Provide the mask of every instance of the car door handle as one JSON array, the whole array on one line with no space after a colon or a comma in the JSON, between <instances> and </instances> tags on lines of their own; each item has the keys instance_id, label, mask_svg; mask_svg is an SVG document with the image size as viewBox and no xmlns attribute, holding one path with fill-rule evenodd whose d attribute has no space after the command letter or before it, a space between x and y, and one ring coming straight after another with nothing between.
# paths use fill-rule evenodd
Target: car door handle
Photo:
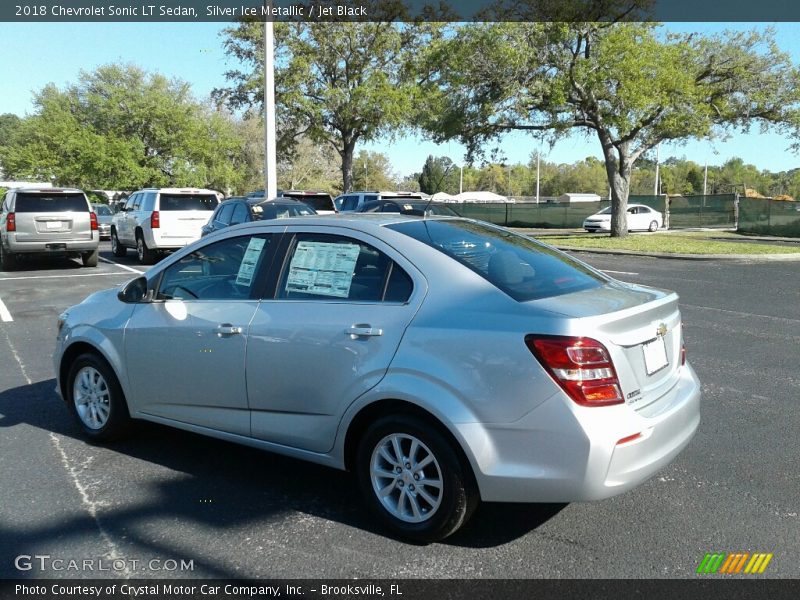
<instances>
[{"instance_id":1,"label":"car door handle","mask_svg":"<svg viewBox=\"0 0 800 600\"><path fill-rule=\"evenodd\" d=\"M354 325L347 329L346 332L348 334L354 339L357 337L366 337L379 336L383 335L383 330L379 328L375 328L367 324L368 325Z\"/></svg>"},{"instance_id":2,"label":"car door handle","mask_svg":"<svg viewBox=\"0 0 800 600\"><path fill-rule=\"evenodd\" d=\"M215 330L219 337L226 337L242 333L243 329L240 327L234 326L228 323L218 325Z\"/></svg>"}]
</instances>

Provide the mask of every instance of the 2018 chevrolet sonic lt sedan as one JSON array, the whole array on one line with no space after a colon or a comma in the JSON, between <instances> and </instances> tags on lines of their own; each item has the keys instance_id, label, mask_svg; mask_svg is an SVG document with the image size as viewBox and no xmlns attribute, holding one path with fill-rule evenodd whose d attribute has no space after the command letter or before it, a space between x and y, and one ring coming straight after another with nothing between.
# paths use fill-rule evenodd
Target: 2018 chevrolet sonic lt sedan
<instances>
[{"instance_id":1,"label":"2018 chevrolet sonic lt sedan","mask_svg":"<svg viewBox=\"0 0 800 600\"><path fill-rule=\"evenodd\" d=\"M417 218L398 215L342 215L255 222L223 229L179 251L122 288L97 292L61 315L54 361L60 391L87 437L101 441L122 435L131 419L145 419L355 472L367 505L391 530L421 542L445 538L466 522L479 501L564 502L602 499L634 488L670 462L688 444L698 426L700 385L685 356L677 294L620 282L548 246L492 225L459 218Z\"/></svg>"}]
</instances>

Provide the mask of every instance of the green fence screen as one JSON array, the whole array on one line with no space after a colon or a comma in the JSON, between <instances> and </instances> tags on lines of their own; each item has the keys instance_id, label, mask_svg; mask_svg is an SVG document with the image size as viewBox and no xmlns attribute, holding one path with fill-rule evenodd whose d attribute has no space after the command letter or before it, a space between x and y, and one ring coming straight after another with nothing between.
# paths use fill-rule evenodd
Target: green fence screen
<instances>
[{"instance_id":1,"label":"green fence screen","mask_svg":"<svg viewBox=\"0 0 800 600\"><path fill-rule=\"evenodd\" d=\"M800 202L769 200L771 199L748 198L740 197L739 202L739 215L738 228L739 232L790 237L800 237Z\"/></svg>"},{"instance_id":2,"label":"green fence screen","mask_svg":"<svg viewBox=\"0 0 800 600\"><path fill-rule=\"evenodd\" d=\"M599 202L582 202L570 203L548 202L541 203L518 201L514 203L469 203L448 205L464 217L478 219L505 226L543 228L563 228L568 229L581 228L585 218L596 213L609 205L607 199ZM735 195L716 195L714 196L689 196L670 199L670 228L705 227L734 227ZM666 215L664 196L630 195L628 204L644 204Z\"/></svg>"}]
</instances>

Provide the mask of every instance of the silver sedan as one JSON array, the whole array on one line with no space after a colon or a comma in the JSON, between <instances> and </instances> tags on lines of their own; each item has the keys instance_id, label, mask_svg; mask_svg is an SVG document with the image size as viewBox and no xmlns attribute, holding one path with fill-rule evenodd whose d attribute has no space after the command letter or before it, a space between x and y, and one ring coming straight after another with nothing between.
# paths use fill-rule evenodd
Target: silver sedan
<instances>
[{"instance_id":1,"label":"silver sedan","mask_svg":"<svg viewBox=\"0 0 800 600\"><path fill-rule=\"evenodd\" d=\"M54 362L60 391L87 437L106 441L125 434L132 419L144 419L355 472L367 506L395 533L420 541L439 540L453 533L468 520L479 501L564 502L604 499L639 485L672 460L689 443L699 424L700 385L686 358L677 294L619 282L548 246L489 224L458 218L417 218L394 215L342 215L248 223L224 229L180 250L122 288L99 292L61 314Z\"/></svg>"}]
</instances>

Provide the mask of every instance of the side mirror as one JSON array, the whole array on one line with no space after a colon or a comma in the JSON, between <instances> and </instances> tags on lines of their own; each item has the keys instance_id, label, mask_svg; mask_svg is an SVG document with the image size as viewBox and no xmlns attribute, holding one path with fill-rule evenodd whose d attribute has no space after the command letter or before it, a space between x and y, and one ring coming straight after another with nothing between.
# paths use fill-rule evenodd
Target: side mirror
<instances>
[{"instance_id":1,"label":"side mirror","mask_svg":"<svg viewBox=\"0 0 800 600\"><path fill-rule=\"evenodd\" d=\"M148 290L146 277L142 276L128 282L118 293L118 299L123 302L130 303L149 302L152 298L152 292Z\"/></svg>"}]
</instances>

